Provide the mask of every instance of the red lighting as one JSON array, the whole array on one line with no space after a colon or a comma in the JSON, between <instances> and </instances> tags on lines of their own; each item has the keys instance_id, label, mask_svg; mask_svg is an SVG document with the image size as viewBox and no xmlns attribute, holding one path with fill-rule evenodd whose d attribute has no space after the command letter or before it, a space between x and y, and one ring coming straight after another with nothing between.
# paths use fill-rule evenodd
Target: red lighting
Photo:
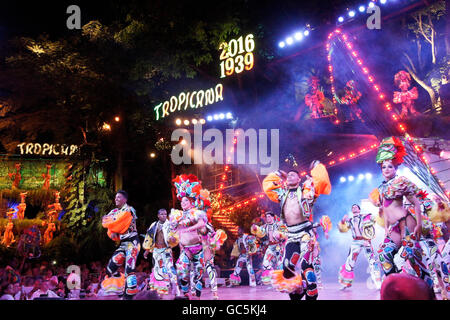
<instances>
[{"instance_id":1,"label":"red lighting","mask_svg":"<svg viewBox=\"0 0 450 320\"><path fill-rule=\"evenodd\" d=\"M360 153L362 153L366 151L366 149L364 148L360 150Z\"/></svg>"},{"instance_id":2,"label":"red lighting","mask_svg":"<svg viewBox=\"0 0 450 320\"><path fill-rule=\"evenodd\" d=\"M374 80L375 79L371 76L368 77L369 82L373 82ZM375 88L375 87L374 86L374 88Z\"/></svg>"},{"instance_id":3,"label":"red lighting","mask_svg":"<svg viewBox=\"0 0 450 320\"><path fill-rule=\"evenodd\" d=\"M329 164L330 165L336 164L335 163L334 159L333 161L330 161Z\"/></svg>"},{"instance_id":4,"label":"red lighting","mask_svg":"<svg viewBox=\"0 0 450 320\"><path fill-rule=\"evenodd\" d=\"M391 107L390 103L386 103L385 106L385 107L389 112L391 109Z\"/></svg>"},{"instance_id":5,"label":"red lighting","mask_svg":"<svg viewBox=\"0 0 450 320\"><path fill-rule=\"evenodd\" d=\"M379 98L383 100L385 98L384 94L380 94L379 97Z\"/></svg>"},{"instance_id":6,"label":"red lighting","mask_svg":"<svg viewBox=\"0 0 450 320\"><path fill-rule=\"evenodd\" d=\"M356 51L352 51L352 55L355 57L357 57L357 52Z\"/></svg>"},{"instance_id":7,"label":"red lighting","mask_svg":"<svg viewBox=\"0 0 450 320\"><path fill-rule=\"evenodd\" d=\"M369 72L369 71L366 67L362 68L363 72L363 73L368 74Z\"/></svg>"}]
</instances>

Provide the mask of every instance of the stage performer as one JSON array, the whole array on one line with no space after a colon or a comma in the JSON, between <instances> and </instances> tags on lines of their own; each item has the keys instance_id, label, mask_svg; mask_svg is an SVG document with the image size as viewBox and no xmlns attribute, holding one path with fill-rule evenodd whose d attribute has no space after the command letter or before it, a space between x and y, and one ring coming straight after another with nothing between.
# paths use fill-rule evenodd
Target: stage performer
<instances>
[{"instance_id":1,"label":"stage performer","mask_svg":"<svg viewBox=\"0 0 450 320\"><path fill-rule=\"evenodd\" d=\"M169 218L172 231L177 233L179 237L180 251L180 255L177 261L176 266L179 284L182 292L187 299L189 299L190 276L191 264L192 262L194 276L193 278L196 295L190 298L195 299L200 299L202 288L202 277L205 266L204 253L200 234L199 233L200 229L204 228L207 222L207 216L205 212L197 209L194 204L200 194L201 188L201 183L195 175L183 175L177 176L173 181L176 191L177 198L181 201L181 210L172 209Z\"/></svg>"},{"instance_id":2,"label":"stage performer","mask_svg":"<svg viewBox=\"0 0 450 320\"><path fill-rule=\"evenodd\" d=\"M339 104L348 106L348 110L346 110L350 115L350 120L355 120L355 117L364 122L361 116L362 111L357 105L358 102L362 95L355 87L356 85L354 80L349 80L344 88L344 95L339 98L335 93L334 95L335 99Z\"/></svg>"},{"instance_id":3,"label":"stage performer","mask_svg":"<svg viewBox=\"0 0 450 320\"><path fill-rule=\"evenodd\" d=\"M342 289L351 287L354 276L354 268L359 254L362 249L369 263L371 278L377 289L381 289L381 277L379 265L374 254L371 242L371 240L375 238L375 230L374 226L375 222L375 218L370 213L366 214L362 214L359 205L353 204L351 209L354 217L349 218L346 214L338 224L338 228L340 232L346 232L351 229L353 239L349 251L345 264L342 265L339 271L339 282L342 286Z\"/></svg>"},{"instance_id":4,"label":"stage performer","mask_svg":"<svg viewBox=\"0 0 450 320\"><path fill-rule=\"evenodd\" d=\"M113 287L117 286L117 283L122 283L119 268L125 264L123 300L130 300L138 293L137 280L135 273L136 260L140 249L140 242L138 236L136 225L137 216L134 208L127 204L128 198L128 192L121 190L116 192L115 200L116 208L102 218L102 226L108 229L108 236L113 240L119 242L119 246L113 254L107 266L106 271L108 277L102 282L102 286L106 292L109 286Z\"/></svg>"},{"instance_id":5,"label":"stage performer","mask_svg":"<svg viewBox=\"0 0 450 320\"><path fill-rule=\"evenodd\" d=\"M281 204L281 217L287 226L287 239L283 261L283 270L276 270L272 271L272 286L276 289L280 291L289 293L289 297L294 300L300 300L304 295L306 300L316 300L318 296L318 292L315 274L313 264L313 256L314 246L316 242L313 230L313 225L309 218L312 212L312 207L317 198L321 194L329 194L331 191L331 184L325 166L318 161L314 161L311 166L311 175L301 184L301 178L297 171L293 170L286 173L280 170L274 173L269 174L263 181L263 189L270 199ZM303 285L303 275L306 287L306 297ZM296 272L297 264L300 268L300 273Z\"/></svg>"},{"instance_id":6,"label":"stage performer","mask_svg":"<svg viewBox=\"0 0 450 320\"><path fill-rule=\"evenodd\" d=\"M400 88L401 92L395 91L393 101L396 104L401 104L402 107L400 117L404 118L410 113L414 115L418 114L414 107L414 100L418 99L418 91L416 87L414 87L410 90L408 90L411 84L411 77L409 73L405 71L401 70L395 75L394 80L395 84Z\"/></svg>"},{"instance_id":7,"label":"stage performer","mask_svg":"<svg viewBox=\"0 0 450 320\"><path fill-rule=\"evenodd\" d=\"M251 227L251 233L265 242L267 242L266 248L262 264L263 270L261 277L262 284L270 285L271 281L271 270L277 270L282 269L282 259L284 255L284 248L287 237L286 233L287 229L283 222L271 211L267 211L265 214L265 224L261 226L254 224Z\"/></svg>"},{"instance_id":8,"label":"stage performer","mask_svg":"<svg viewBox=\"0 0 450 320\"><path fill-rule=\"evenodd\" d=\"M213 296L214 301L219 299L217 285L217 274L216 270L214 266L214 261L215 251L220 249L220 248L227 238L227 236L224 230L220 229L216 231L210 223L207 223L204 229L201 230L202 236L202 241L204 253L205 263L205 269L209 278L210 286Z\"/></svg>"},{"instance_id":9,"label":"stage performer","mask_svg":"<svg viewBox=\"0 0 450 320\"><path fill-rule=\"evenodd\" d=\"M177 241L170 242L169 239L176 240L176 236L171 233L169 220L167 218L167 213L166 209L158 209L158 221L153 222L148 229L143 244L144 256L147 260L148 253L152 253L153 267L150 277L149 285L151 290L156 290L159 295L164 295L168 294L170 285L172 285L172 293L176 296L180 295L177 279L177 274L174 266L172 252L172 248L178 244Z\"/></svg>"},{"instance_id":10,"label":"stage performer","mask_svg":"<svg viewBox=\"0 0 450 320\"><path fill-rule=\"evenodd\" d=\"M317 76L313 76L307 81L310 87L310 91L305 96L305 104L310 108L311 112L311 118L313 119L322 117L324 112L323 111L324 107L323 107L322 103L325 99L323 92L319 90L319 80Z\"/></svg>"},{"instance_id":11,"label":"stage performer","mask_svg":"<svg viewBox=\"0 0 450 320\"><path fill-rule=\"evenodd\" d=\"M380 216L383 217L385 229L385 238L378 250L379 260L386 276L390 274L400 272L394 262L394 257L398 252L401 258L410 265L418 277L422 278L432 289L433 281L428 270L422 249L419 242L422 238L422 224L421 205L417 195L420 191L417 186L405 177L396 175L398 167L402 162L406 152L402 141L395 137L390 137L382 140L376 158L376 162L380 164L384 180L382 184L370 194L370 199L374 205L380 207ZM406 209L403 203L404 197L414 206L414 212L419 213L414 215Z\"/></svg>"},{"instance_id":12,"label":"stage performer","mask_svg":"<svg viewBox=\"0 0 450 320\"><path fill-rule=\"evenodd\" d=\"M253 263L252 259L253 255L257 252L258 248L255 236L245 233L243 228L239 226L238 231L238 238L234 244L233 249L231 255L232 258L237 258L236 264L233 272L230 276L231 285L238 285L241 283L241 279L240 274L245 263L249 276L249 284L252 288L256 286L256 281L255 272L253 268Z\"/></svg>"}]
</instances>

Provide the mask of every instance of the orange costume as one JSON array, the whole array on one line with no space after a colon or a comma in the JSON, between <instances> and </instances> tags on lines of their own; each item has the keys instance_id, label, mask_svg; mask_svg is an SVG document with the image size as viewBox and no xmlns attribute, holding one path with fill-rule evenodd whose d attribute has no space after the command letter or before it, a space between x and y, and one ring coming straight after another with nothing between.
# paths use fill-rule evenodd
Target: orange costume
<instances>
[{"instance_id":1,"label":"orange costume","mask_svg":"<svg viewBox=\"0 0 450 320\"><path fill-rule=\"evenodd\" d=\"M108 276L102 283L102 287L107 293L111 294L117 293L121 294L125 289L125 298L130 298L138 292L135 270L137 256L140 250L140 242L138 236L136 225L136 221L137 217L134 208L124 203L121 209L117 208L113 210L107 215L103 217L102 222L103 227L107 228L107 233L110 238L115 241L120 241L119 247L115 251L106 268ZM123 282L119 279L123 277L119 272L119 267L125 263L125 287L118 288L117 284Z\"/></svg>"},{"instance_id":2,"label":"orange costume","mask_svg":"<svg viewBox=\"0 0 450 320\"><path fill-rule=\"evenodd\" d=\"M291 189L282 178L279 172L270 174L263 180L263 187L264 191L271 200L281 204L281 217L284 221L284 205L288 197L294 198L298 201L300 212L307 220L303 222L292 226L287 225L287 239L284 258L283 259L283 270L276 270L272 271L272 286L279 291L289 293L291 299L301 299L305 293L303 282L305 282L306 288L306 299L310 300L314 300L318 298L317 281L313 264L315 242L316 244L315 235L313 231L314 226L309 219L312 213L312 207L317 198L321 194L329 194L331 191L331 184L325 166L317 161L311 171L312 179L308 179L297 187ZM301 274L296 272L297 266L300 266ZM324 222L323 226L328 226Z\"/></svg>"}]
</instances>

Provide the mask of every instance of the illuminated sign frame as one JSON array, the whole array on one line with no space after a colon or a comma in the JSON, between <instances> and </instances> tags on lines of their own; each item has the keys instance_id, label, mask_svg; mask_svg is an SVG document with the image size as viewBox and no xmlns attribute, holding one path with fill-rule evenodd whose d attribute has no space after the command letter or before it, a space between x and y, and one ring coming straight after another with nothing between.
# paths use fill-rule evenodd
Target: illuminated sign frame
<instances>
[{"instance_id":1,"label":"illuminated sign frame","mask_svg":"<svg viewBox=\"0 0 450 320\"><path fill-rule=\"evenodd\" d=\"M246 70L248 71L252 69L254 65L254 57L253 52L255 48L255 43L253 39L254 38L253 34L248 34L245 38L245 41L242 35L237 39L233 39L228 42L222 42L219 46L219 50L222 50L220 57L220 78L224 78L231 75L235 73L238 74Z\"/></svg>"},{"instance_id":2,"label":"illuminated sign frame","mask_svg":"<svg viewBox=\"0 0 450 320\"><path fill-rule=\"evenodd\" d=\"M181 111L182 105L184 104L183 110L185 110L189 107L192 109L194 109L216 103L223 100L223 85L219 83L213 88L206 90L202 90L185 93L184 91L177 96L173 96L168 100L154 107L156 121L160 119L160 118L164 118L177 111ZM162 111L162 115L160 115L160 110Z\"/></svg>"}]
</instances>

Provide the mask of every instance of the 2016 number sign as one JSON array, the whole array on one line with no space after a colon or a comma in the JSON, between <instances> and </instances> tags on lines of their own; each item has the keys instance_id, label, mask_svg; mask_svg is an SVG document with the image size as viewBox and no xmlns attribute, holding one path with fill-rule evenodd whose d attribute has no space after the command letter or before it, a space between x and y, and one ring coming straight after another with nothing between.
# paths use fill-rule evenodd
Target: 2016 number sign
<instances>
[{"instance_id":1,"label":"2016 number sign","mask_svg":"<svg viewBox=\"0 0 450 320\"><path fill-rule=\"evenodd\" d=\"M230 76L234 73L240 73L246 70L251 70L254 65L254 56L252 52L255 47L255 43L253 39L254 38L253 34L248 34L245 38L242 36L237 39L231 39L228 43L224 42L219 45L219 50L223 50L220 55L221 64L220 62L221 73L220 78L223 78L227 76Z\"/></svg>"}]
</instances>

